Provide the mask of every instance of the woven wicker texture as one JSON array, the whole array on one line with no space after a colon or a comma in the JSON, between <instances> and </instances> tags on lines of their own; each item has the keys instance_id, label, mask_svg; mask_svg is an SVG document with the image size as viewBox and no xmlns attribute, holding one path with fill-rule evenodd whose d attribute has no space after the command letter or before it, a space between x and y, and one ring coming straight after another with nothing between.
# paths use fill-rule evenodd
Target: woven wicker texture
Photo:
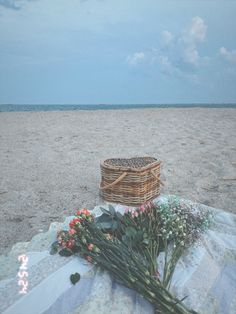
<instances>
[{"instance_id":1,"label":"woven wicker texture","mask_svg":"<svg viewBox=\"0 0 236 314\"><path fill-rule=\"evenodd\" d=\"M152 157L134 157L136 158L124 159L108 159L101 163L101 180L100 191L101 195L106 201L130 205L140 205L156 197L160 194L160 184L162 184L160 180L160 161Z\"/></svg>"}]
</instances>

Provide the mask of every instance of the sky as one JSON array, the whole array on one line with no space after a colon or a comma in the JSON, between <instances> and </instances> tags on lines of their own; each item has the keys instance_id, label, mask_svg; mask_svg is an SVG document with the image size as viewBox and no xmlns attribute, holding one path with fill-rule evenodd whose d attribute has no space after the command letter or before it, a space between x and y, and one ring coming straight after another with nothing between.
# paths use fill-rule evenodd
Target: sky
<instances>
[{"instance_id":1,"label":"sky","mask_svg":"<svg viewBox=\"0 0 236 314\"><path fill-rule=\"evenodd\" d=\"M0 0L0 104L104 104L215 103L236 103L236 0L90 0Z\"/></svg>"}]
</instances>

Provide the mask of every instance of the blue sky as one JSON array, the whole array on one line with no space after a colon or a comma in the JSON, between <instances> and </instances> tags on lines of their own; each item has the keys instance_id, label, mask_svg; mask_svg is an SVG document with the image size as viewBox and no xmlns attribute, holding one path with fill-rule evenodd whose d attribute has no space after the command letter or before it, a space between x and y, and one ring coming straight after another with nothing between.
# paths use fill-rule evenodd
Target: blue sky
<instances>
[{"instance_id":1,"label":"blue sky","mask_svg":"<svg viewBox=\"0 0 236 314\"><path fill-rule=\"evenodd\" d=\"M157 103L236 103L236 1L231 0L94 0L0 0L0 103L33 104L85 104L108 103L124 104Z\"/></svg>"}]
</instances>

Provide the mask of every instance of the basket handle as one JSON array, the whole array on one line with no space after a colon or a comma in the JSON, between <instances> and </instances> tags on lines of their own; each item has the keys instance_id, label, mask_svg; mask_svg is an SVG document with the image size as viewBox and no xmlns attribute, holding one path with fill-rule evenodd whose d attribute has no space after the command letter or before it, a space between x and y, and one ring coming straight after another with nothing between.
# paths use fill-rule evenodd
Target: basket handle
<instances>
[{"instance_id":1,"label":"basket handle","mask_svg":"<svg viewBox=\"0 0 236 314\"><path fill-rule=\"evenodd\" d=\"M100 185L100 189L103 190L107 189L108 188L112 187L121 181L127 174L127 172L124 172L123 174L114 181L113 182L102 187Z\"/></svg>"},{"instance_id":2,"label":"basket handle","mask_svg":"<svg viewBox=\"0 0 236 314\"><path fill-rule=\"evenodd\" d=\"M152 170L151 169L151 174L157 179L162 186L164 186L164 184L160 179L158 174L157 176L153 170Z\"/></svg>"}]
</instances>

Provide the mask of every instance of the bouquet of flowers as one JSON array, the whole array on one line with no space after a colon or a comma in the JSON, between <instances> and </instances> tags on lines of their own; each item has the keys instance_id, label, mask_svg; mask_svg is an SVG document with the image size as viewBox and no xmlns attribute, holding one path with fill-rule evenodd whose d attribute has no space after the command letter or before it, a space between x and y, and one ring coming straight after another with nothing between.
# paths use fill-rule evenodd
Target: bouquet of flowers
<instances>
[{"instance_id":1,"label":"bouquet of flowers","mask_svg":"<svg viewBox=\"0 0 236 314\"><path fill-rule=\"evenodd\" d=\"M176 264L186 248L199 238L201 234L209 225L211 213L182 204L177 198L169 199L168 203L157 205L151 202L145 204L134 210L127 209L123 216L110 205L107 209L101 208L103 214L97 218L93 216L89 210L85 209L79 210L76 214L76 218L71 221L69 231L62 230L58 232L57 240L52 246L52 253L59 251L59 255L68 256L78 253L89 262L97 265L108 271L118 282L136 291L153 304L156 313L166 313L185 314L196 313L194 310L188 309L184 303L169 292L169 288ZM164 268L160 270L157 262L160 252L164 252L165 256ZM76 283L80 278L79 274L73 274L71 278L72 283Z\"/></svg>"}]
</instances>

